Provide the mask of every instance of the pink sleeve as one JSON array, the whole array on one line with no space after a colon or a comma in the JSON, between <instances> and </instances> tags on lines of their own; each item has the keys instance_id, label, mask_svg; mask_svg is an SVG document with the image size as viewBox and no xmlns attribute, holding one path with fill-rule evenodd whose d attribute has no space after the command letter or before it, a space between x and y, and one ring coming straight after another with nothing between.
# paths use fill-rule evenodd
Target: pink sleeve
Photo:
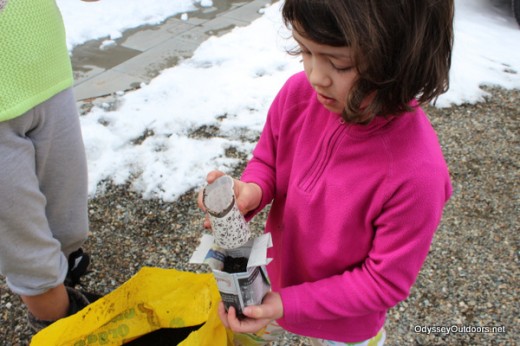
<instances>
[{"instance_id":1,"label":"pink sleeve","mask_svg":"<svg viewBox=\"0 0 520 346\"><path fill-rule=\"evenodd\" d=\"M245 182L253 182L259 185L262 190L262 201L257 209L250 212L245 216L248 221L264 208L268 204L272 201L275 195L276 179L276 151L278 136L278 132L281 114L284 107L283 103L286 96L286 89L284 86L280 91L272 103L268 113L266 122L259 140L253 152L253 157L248 163L240 179Z\"/></svg>"}]
</instances>

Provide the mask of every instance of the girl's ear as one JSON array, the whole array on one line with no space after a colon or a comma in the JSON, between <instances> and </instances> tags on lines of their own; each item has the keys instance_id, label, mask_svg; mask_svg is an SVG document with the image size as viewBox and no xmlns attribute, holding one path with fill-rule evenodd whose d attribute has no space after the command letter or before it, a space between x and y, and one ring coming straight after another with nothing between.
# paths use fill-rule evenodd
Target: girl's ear
<instances>
[{"instance_id":1,"label":"girl's ear","mask_svg":"<svg viewBox=\"0 0 520 346\"><path fill-rule=\"evenodd\" d=\"M376 91L373 91L367 95L362 101L360 105L360 110L365 110L373 101L376 95Z\"/></svg>"}]
</instances>

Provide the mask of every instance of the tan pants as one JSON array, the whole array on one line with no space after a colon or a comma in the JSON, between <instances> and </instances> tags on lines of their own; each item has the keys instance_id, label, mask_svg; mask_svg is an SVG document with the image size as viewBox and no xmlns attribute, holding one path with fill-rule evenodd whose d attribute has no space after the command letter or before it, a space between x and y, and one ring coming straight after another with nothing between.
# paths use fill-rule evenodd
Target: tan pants
<instances>
[{"instance_id":1,"label":"tan pants","mask_svg":"<svg viewBox=\"0 0 520 346\"><path fill-rule=\"evenodd\" d=\"M279 339L284 332L283 328L273 321L261 331L254 334L235 334L234 343L237 346L258 346L267 345ZM339 342L321 339L309 338L312 346L383 346L386 338L386 333L383 327L378 334L371 339L356 343L351 343Z\"/></svg>"}]
</instances>

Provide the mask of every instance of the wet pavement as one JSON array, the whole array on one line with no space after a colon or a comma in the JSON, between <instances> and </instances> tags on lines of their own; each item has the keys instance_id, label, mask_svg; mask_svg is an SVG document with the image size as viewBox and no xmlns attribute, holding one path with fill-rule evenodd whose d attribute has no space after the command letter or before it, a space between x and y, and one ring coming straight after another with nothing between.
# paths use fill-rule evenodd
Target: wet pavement
<instances>
[{"instance_id":1,"label":"wet pavement","mask_svg":"<svg viewBox=\"0 0 520 346\"><path fill-rule=\"evenodd\" d=\"M174 66L182 59L189 58L200 44L211 36L220 36L239 26L246 26L261 16L261 10L275 1L267 0L213 0L213 6L205 8L200 7L197 11L186 13L187 19L180 14L174 16L157 25L148 25L126 31L122 37L106 44L107 39L93 40L74 48L72 52L72 62L74 71L76 100L85 101L139 88L142 83L147 83L165 69Z\"/></svg>"}]
</instances>

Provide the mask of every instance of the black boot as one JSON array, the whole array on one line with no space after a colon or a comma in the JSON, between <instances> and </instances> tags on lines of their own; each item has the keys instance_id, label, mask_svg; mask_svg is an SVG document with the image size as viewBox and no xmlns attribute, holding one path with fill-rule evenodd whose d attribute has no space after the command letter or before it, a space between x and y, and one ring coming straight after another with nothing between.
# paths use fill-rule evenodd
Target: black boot
<instances>
[{"instance_id":1,"label":"black boot","mask_svg":"<svg viewBox=\"0 0 520 346\"><path fill-rule=\"evenodd\" d=\"M90 264L90 257L88 253L85 253L81 248L76 251L70 254L68 260L69 267L67 275L64 282L65 286L74 288L78 285L82 285L80 281L82 277L86 275L90 272L88 268ZM91 304L93 302L102 297L99 294L85 291L80 289L79 291L88 299Z\"/></svg>"},{"instance_id":2,"label":"black boot","mask_svg":"<svg viewBox=\"0 0 520 346\"><path fill-rule=\"evenodd\" d=\"M88 268L90 264L90 258L89 254L85 253L80 247L78 250L70 254L68 258L68 265L69 267L67 275L64 282L65 286L74 287L79 284L81 277L89 273Z\"/></svg>"}]
</instances>

